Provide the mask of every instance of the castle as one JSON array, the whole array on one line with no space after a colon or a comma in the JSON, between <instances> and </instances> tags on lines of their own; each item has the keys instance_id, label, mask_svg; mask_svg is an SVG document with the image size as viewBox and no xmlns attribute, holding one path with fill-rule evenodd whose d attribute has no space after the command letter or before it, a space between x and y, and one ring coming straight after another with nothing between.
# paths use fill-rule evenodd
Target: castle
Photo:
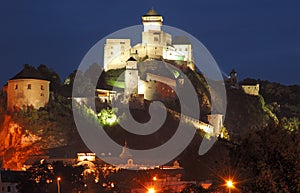
<instances>
[{"instance_id":1,"label":"castle","mask_svg":"<svg viewBox=\"0 0 300 193\"><path fill-rule=\"evenodd\" d=\"M143 103L144 99L149 101L162 100L174 100L176 97L175 90L184 86L184 79L174 64L180 68L189 68L194 71L195 68L192 51L192 45L187 37L183 36L177 36L172 39L172 35L161 30L163 20L162 16L158 14L155 10L151 9L148 13L142 16L143 27L142 38L142 42L131 47L130 39L106 39L106 43L104 46L104 59L103 64L105 71L123 68L125 68L124 75L124 103L129 103L132 108L143 108ZM183 116L185 121L191 123L197 128L199 128L212 135L218 136L221 132L223 124L223 115L217 114L213 114L208 117L210 124L207 124L187 116L181 115L168 109L175 115Z\"/></svg>"},{"instance_id":2,"label":"castle","mask_svg":"<svg viewBox=\"0 0 300 193\"><path fill-rule=\"evenodd\" d=\"M131 47L131 39L106 39L106 43L104 47L104 70L106 71L112 69L125 68L128 58L132 57L139 61L146 59L160 59L173 61L177 63L186 65L193 70L195 69L193 57L192 52L192 46L188 38L184 36L176 36L173 40L171 34L162 31L161 27L163 23L163 17L157 13L154 9L150 9L148 13L142 16L143 29L142 36L142 42L135 45Z\"/></svg>"}]
</instances>

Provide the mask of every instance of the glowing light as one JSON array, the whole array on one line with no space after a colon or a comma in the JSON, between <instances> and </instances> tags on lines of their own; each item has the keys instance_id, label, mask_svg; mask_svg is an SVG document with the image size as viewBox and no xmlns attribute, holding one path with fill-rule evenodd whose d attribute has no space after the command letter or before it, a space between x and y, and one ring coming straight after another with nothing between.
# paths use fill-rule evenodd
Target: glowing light
<instances>
[{"instance_id":1,"label":"glowing light","mask_svg":"<svg viewBox=\"0 0 300 193\"><path fill-rule=\"evenodd\" d=\"M103 124L101 125L106 125L111 126L117 123L118 121L118 120L117 116L113 113L117 110L115 109L102 109L100 113L98 114L100 121Z\"/></svg>"},{"instance_id":2,"label":"glowing light","mask_svg":"<svg viewBox=\"0 0 300 193\"><path fill-rule=\"evenodd\" d=\"M153 181L156 181L157 179L157 177L155 175L153 178Z\"/></svg>"},{"instance_id":3,"label":"glowing light","mask_svg":"<svg viewBox=\"0 0 300 193\"><path fill-rule=\"evenodd\" d=\"M57 180L58 182L61 181L61 177L58 177Z\"/></svg>"},{"instance_id":4,"label":"glowing light","mask_svg":"<svg viewBox=\"0 0 300 193\"><path fill-rule=\"evenodd\" d=\"M149 188L147 193L155 193L156 192L154 188Z\"/></svg>"},{"instance_id":5,"label":"glowing light","mask_svg":"<svg viewBox=\"0 0 300 193\"><path fill-rule=\"evenodd\" d=\"M234 188L234 184L232 180L227 180L226 182L226 186L231 189L232 188Z\"/></svg>"}]
</instances>

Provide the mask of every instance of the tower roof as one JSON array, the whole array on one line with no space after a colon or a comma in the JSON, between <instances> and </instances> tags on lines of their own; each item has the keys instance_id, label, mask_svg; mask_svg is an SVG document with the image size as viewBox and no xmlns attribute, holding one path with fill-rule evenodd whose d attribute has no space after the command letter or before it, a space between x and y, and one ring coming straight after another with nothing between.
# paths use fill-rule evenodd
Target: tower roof
<instances>
[{"instance_id":1,"label":"tower roof","mask_svg":"<svg viewBox=\"0 0 300 193\"><path fill-rule=\"evenodd\" d=\"M127 61L138 61L136 59L131 56Z\"/></svg>"},{"instance_id":2,"label":"tower roof","mask_svg":"<svg viewBox=\"0 0 300 193\"><path fill-rule=\"evenodd\" d=\"M21 71L12 78L9 80L24 79L32 79L47 80L47 78L43 76L43 74L39 72L36 68L27 64L25 64L23 70Z\"/></svg>"},{"instance_id":3,"label":"tower roof","mask_svg":"<svg viewBox=\"0 0 300 193\"><path fill-rule=\"evenodd\" d=\"M175 36L173 40L173 44L178 45L182 45L191 44L191 43L188 37L184 36Z\"/></svg>"},{"instance_id":4,"label":"tower roof","mask_svg":"<svg viewBox=\"0 0 300 193\"><path fill-rule=\"evenodd\" d=\"M160 16L152 7L144 16Z\"/></svg>"}]
</instances>

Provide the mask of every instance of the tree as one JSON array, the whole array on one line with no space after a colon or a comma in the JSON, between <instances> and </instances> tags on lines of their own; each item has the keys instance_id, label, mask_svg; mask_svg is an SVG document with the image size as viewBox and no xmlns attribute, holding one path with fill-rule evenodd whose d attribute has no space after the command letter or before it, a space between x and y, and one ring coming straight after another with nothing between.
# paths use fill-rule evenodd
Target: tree
<instances>
[{"instance_id":1,"label":"tree","mask_svg":"<svg viewBox=\"0 0 300 193\"><path fill-rule=\"evenodd\" d=\"M240 143L235 145L231 150L231 163L233 163L232 167L235 168L240 175L240 181L245 182L240 184L240 189L244 192L300 192L300 176L299 171L300 167L299 160L300 156L299 141L299 131L291 132L279 126L269 126L269 127L261 130L253 131L243 138L242 138Z\"/></svg>"},{"instance_id":2,"label":"tree","mask_svg":"<svg viewBox=\"0 0 300 193\"><path fill-rule=\"evenodd\" d=\"M31 166L26 172L26 174L17 187L20 193L29 193L52 192L56 192L57 186L57 178L60 177L61 181L60 183L62 192L68 193L77 192L84 189L83 177L82 175L84 168L81 166L75 167L70 165L66 165L62 162L58 161L51 164L44 161L39 162L41 163L36 163Z\"/></svg>"},{"instance_id":3,"label":"tree","mask_svg":"<svg viewBox=\"0 0 300 193\"><path fill-rule=\"evenodd\" d=\"M58 74L54 70L49 68L45 65L44 64L40 64L37 69L40 72L50 81L50 90L55 92L59 92L61 87L61 80Z\"/></svg>"}]
</instances>

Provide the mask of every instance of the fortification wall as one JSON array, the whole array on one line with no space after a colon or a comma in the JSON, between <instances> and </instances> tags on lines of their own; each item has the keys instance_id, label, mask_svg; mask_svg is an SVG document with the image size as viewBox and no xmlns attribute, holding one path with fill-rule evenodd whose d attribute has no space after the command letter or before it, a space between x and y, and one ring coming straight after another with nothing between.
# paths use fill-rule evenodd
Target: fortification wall
<instances>
[{"instance_id":1,"label":"fortification wall","mask_svg":"<svg viewBox=\"0 0 300 193\"><path fill-rule=\"evenodd\" d=\"M49 87L50 81L34 79L17 79L13 80L9 80L8 82L7 91L7 110L12 111L14 111L14 109L21 109L25 106L32 106L37 109L41 108L39 107L44 107L49 101L50 90Z\"/></svg>"}]
</instances>

